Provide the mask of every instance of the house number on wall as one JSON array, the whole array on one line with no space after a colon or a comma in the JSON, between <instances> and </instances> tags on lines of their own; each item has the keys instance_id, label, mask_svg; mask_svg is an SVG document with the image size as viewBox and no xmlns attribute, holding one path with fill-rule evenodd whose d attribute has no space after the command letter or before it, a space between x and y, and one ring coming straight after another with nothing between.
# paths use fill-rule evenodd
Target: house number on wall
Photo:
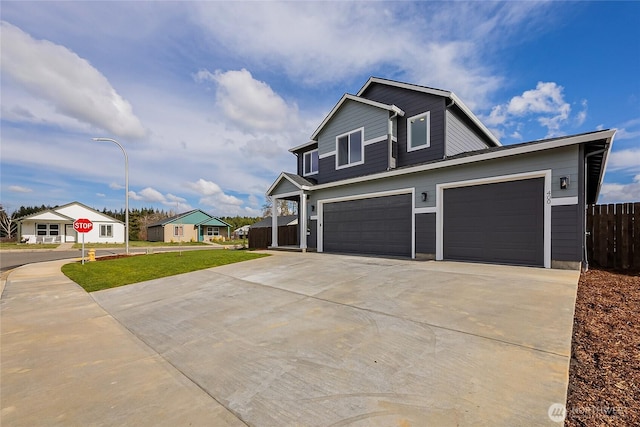
<instances>
[{"instance_id":1,"label":"house number on wall","mask_svg":"<svg viewBox=\"0 0 640 427\"><path fill-rule=\"evenodd\" d=\"M546 194L546 203L549 204L551 203L551 191L548 191Z\"/></svg>"}]
</instances>

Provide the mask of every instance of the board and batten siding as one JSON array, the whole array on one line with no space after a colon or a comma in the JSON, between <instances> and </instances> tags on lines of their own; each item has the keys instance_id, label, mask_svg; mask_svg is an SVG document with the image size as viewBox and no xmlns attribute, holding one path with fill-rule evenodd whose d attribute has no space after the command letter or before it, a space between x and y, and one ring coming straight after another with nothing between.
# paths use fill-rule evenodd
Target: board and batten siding
<instances>
[{"instance_id":1,"label":"board and batten siding","mask_svg":"<svg viewBox=\"0 0 640 427\"><path fill-rule=\"evenodd\" d=\"M427 254L435 257L436 249L436 213L428 213L426 214L416 214L415 219L415 250L416 254Z\"/></svg>"},{"instance_id":2,"label":"board and batten siding","mask_svg":"<svg viewBox=\"0 0 640 427\"><path fill-rule=\"evenodd\" d=\"M334 155L319 159L319 173L313 176L317 181L318 184L342 180L354 177L367 175L385 171L388 166L388 143L386 140L364 146L364 163L359 165L340 169L335 169L335 157Z\"/></svg>"},{"instance_id":3,"label":"board and batten siding","mask_svg":"<svg viewBox=\"0 0 640 427\"><path fill-rule=\"evenodd\" d=\"M559 206L552 206L551 213L552 240L551 243L551 256L552 260L561 261L582 261L583 236L581 229L580 212L579 205L575 205Z\"/></svg>"},{"instance_id":4,"label":"board and batten siding","mask_svg":"<svg viewBox=\"0 0 640 427\"><path fill-rule=\"evenodd\" d=\"M406 166L440 159L444 158L445 118L445 98L439 96L381 84L372 84L361 96L368 99L390 105L396 105L405 112L404 117L398 117L397 127L398 149L398 167ZM407 118L423 113L430 111L430 148L407 152Z\"/></svg>"},{"instance_id":5,"label":"board and batten siding","mask_svg":"<svg viewBox=\"0 0 640 427\"><path fill-rule=\"evenodd\" d=\"M483 140L461 120L453 113L447 110L446 113L446 156L451 156L465 152L475 151L487 148L487 146Z\"/></svg>"}]
</instances>

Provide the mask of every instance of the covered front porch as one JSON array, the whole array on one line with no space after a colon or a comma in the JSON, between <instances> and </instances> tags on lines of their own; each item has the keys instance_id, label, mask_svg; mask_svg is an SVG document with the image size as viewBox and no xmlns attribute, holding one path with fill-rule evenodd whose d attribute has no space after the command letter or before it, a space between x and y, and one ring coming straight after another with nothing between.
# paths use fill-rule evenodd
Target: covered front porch
<instances>
[{"instance_id":1,"label":"covered front porch","mask_svg":"<svg viewBox=\"0 0 640 427\"><path fill-rule=\"evenodd\" d=\"M266 194L272 198L271 219L271 242L270 249L291 250L306 252L309 246L309 239L311 232L309 225L310 221L310 216L308 199L311 183L303 178L296 175L286 173L282 173ZM288 241L281 244L278 219L279 215L279 205L282 200L293 202L297 205L298 229L298 245L293 245Z\"/></svg>"}]
</instances>

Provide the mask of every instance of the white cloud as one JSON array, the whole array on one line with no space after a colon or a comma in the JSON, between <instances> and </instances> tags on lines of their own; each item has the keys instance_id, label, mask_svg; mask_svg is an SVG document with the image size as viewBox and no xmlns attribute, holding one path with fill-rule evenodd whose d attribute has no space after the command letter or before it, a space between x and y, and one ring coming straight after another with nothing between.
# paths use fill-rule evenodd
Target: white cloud
<instances>
[{"instance_id":1,"label":"white cloud","mask_svg":"<svg viewBox=\"0 0 640 427\"><path fill-rule=\"evenodd\" d=\"M485 118L485 122L491 126L501 126L508 127L513 125L512 120L513 118L521 119L527 117L534 117L540 125L547 128L547 137L557 136L561 133L560 129L562 125L566 123L571 113L571 105L565 101L563 93L564 88L553 82L538 82L535 89L525 91L520 95L514 96L508 103L496 106L491 111L488 117ZM583 105L586 109L586 101L583 101ZM586 118L586 110L583 110L584 116Z\"/></svg>"},{"instance_id":2,"label":"white cloud","mask_svg":"<svg viewBox=\"0 0 640 427\"><path fill-rule=\"evenodd\" d=\"M640 175L636 175L631 183L623 184L614 183L608 184L606 183L602 185L598 203L604 204L605 203L612 203L635 202L640 200Z\"/></svg>"},{"instance_id":3,"label":"white cloud","mask_svg":"<svg viewBox=\"0 0 640 427\"><path fill-rule=\"evenodd\" d=\"M640 138L640 118L629 120L619 125L615 136L616 140L624 140L629 139Z\"/></svg>"},{"instance_id":4,"label":"white cloud","mask_svg":"<svg viewBox=\"0 0 640 427\"><path fill-rule=\"evenodd\" d=\"M214 208L216 213L227 212L227 214L238 214L243 211L242 205L245 203L242 200L232 195L225 194L218 184L200 178L197 182L188 182L186 186L201 196L199 202L200 204Z\"/></svg>"},{"instance_id":5,"label":"white cloud","mask_svg":"<svg viewBox=\"0 0 640 427\"><path fill-rule=\"evenodd\" d=\"M2 41L2 71L14 81L18 83L36 99L43 103L52 105L56 113L105 130L119 136L134 137L141 137L145 135L145 131L137 117L133 113L131 104L119 95L106 78L86 60L65 47L45 40L37 40L8 22L2 21L1 25ZM33 114L35 109L15 104L13 119L18 119L21 114L26 121L38 120ZM13 103L11 99L3 99L3 103Z\"/></svg>"},{"instance_id":6,"label":"white cloud","mask_svg":"<svg viewBox=\"0 0 640 427\"><path fill-rule=\"evenodd\" d=\"M534 26L546 9L544 4L529 2L514 2L507 4L496 4L487 2L423 3L418 4L375 2L211 2L194 3L193 19L205 29L216 43L235 55L243 62L284 73L294 80L310 85L330 85L384 69L386 74L395 73L399 79L455 91L472 108L486 100L488 94L499 88L503 78L484 65L484 53L492 49L510 32ZM242 31L238 31L237 22L242 22Z\"/></svg>"},{"instance_id":7,"label":"white cloud","mask_svg":"<svg viewBox=\"0 0 640 427\"><path fill-rule=\"evenodd\" d=\"M241 129L252 131L281 131L297 121L297 106L289 105L264 82L255 80L249 71L243 68L239 71L229 71L223 72L217 69L214 73L204 70L199 71L195 77L198 82L210 80L217 83L216 102L226 117L233 122Z\"/></svg>"},{"instance_id":8,"label":"white cloud","mask_svg":"<svg viewBox=\"0 0 640 427\"><path fill-rule=\"evenodd\" d=\"M640 171L640 148L636 149L628 149L617 151L613 151L609 154L609 158L607 168L613 170L636 170Z\"/></svg>"},{"instance_id":9,"label":"white cloud","mask_svg":"<svg viewBox=\"0 0 640 427\"><path fill-rule=\"evenodd\" d=\"M105 198L106 196L106 194L102 193L96 193L96 197L97 196L101 198Z\"/></svg>"},{"instance_id":10,"label":"white cloud","mask_svg":"<svg viewBox=\"0 0 640 427\"><path fill-rule=\"evenodd\" d=\"M126 186L116 183L117 182L113 182L109 184L109 188L114 190L118 190L126 188L124 187Z\"/></svg>"},{"instance_id":11,"label":"white cloud","mask_svg":"<svg viewBox=\"0 0 640 427\"><path fill-rule=\"evenodd\" d=\"M587 115L588 104L587 100L582 100L581 103L582 110L577 113L576 118L576 126L580 126L585 122Z\"/></svg>"},{"instance_id":12,"label":"white cloud","mask_svg":"<svg viewBox=\"0 0 640 427\"><path fill-rule=\"evenodd\" d=\"M147 187L138 192L133 191L129 191L129 197L134 200L152 203L159 203L179 212L193 209L192 208L185 198L179 197L169 193L165 195L155 189L150 187Z\"/></svg>"},{"instance_id":13,"label":"white cloud","mask_svg":"<svg viewBox=\"0 0 640 427\"><path fill-rule=\"evenodd\" d=\"M30 193L34 191L30 188L25 187L16 185L12 185L8 187L9 191L19 193Z\"/></svg>"}]
</instances>

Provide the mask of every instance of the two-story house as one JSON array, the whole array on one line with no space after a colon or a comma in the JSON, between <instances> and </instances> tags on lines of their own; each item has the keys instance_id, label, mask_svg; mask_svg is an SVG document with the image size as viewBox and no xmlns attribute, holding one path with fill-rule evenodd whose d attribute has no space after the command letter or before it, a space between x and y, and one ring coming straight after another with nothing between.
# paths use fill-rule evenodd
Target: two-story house
<instances>
[{"instance_id":1,"label":"two-story house","mask_svg":"<svg viewBox=\"0 0 640 427\"><path fill-rule=\"evenodd\" d=\"M585 204L596 203L615 129L504 146L453 92L371 77L356 95L345 94L313 133L309 142L290 149L297 159L297 174L283 172L266 192L274 199L296 200L299 204L300 248L335 253L369 254L427 259L472 261L550 267L576 268L585 260ZM272 247L278 247L277 227L273 226ZM271 218L276 221L275 207Z\"/></svg>"}]
</instances>

